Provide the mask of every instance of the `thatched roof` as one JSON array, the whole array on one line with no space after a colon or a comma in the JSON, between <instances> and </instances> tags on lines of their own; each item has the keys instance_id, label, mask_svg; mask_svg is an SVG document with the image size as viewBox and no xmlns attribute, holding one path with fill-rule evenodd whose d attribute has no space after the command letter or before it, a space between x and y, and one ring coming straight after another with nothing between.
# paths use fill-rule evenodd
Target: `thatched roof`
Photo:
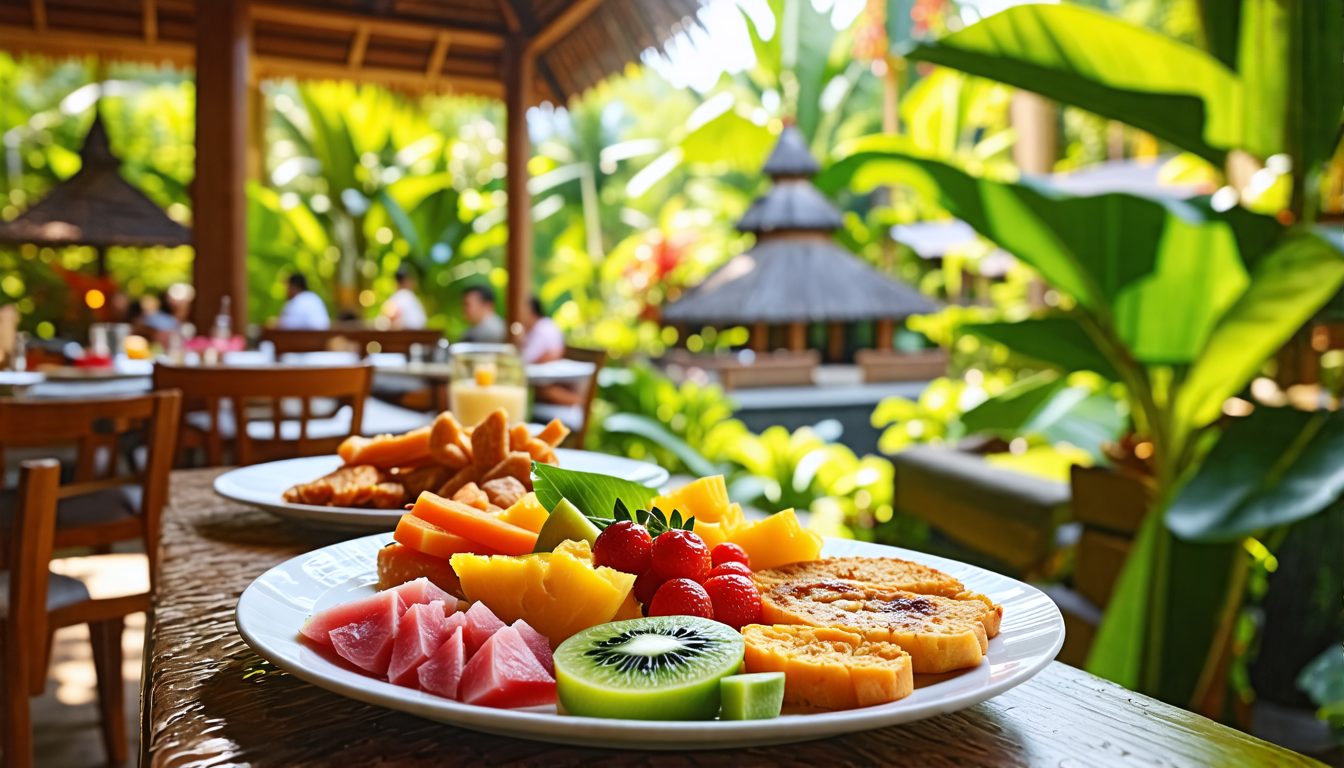
<instances>
[{"instance_id":1,"label":"thatched roof","mask_svg":"<svg viewBox=\"0 0 1344 768\"><path fill-rule=\"evenodd\" d=\"M811 177L821 169L819 163L812 155L805 138L795 125L787 124L782 131L775 146L763 167L763 172L775 179L782 177Z\"/></svg>"},{"instance_id":2,"label":"thatched roof","mask_svg":"<svg viewBox=\"0 0 1344 768\"><path fill-rule=\"evenodd\" d=\"M251 0L248 11L253 53L252 68L255 76L366 81L406 88L448 90L497 97L503 96L505 50L522 46L537 59L537 76L532 101L563 101L619 71L694 22L701 0ZM197 5L218 0L142 0L48 2L0 2L0 50L165 62L191 66L195 57Z\"/></svg>"},{"instance_id":3,"label":"thatched roof","mask_svg":"<svg viewBox=\"0 0 1344 768\"><path fill-rule=\"evenodd\" d=\"M853 322L883 319L896 319L937 310L935 303L905 283L890 279L825 237L813 235L796 238L772 238L731 260L664 310L664 322L695 325L782 324L797 322Z\"/></svg>"},{"instance_id":4,"label":"thatched roof","mask_svg":"<svg viewBox=\"0 0 1344 768\"><path fill-rule=\"evenodd\" d=\"M739 231L757 234L788 230L833 232L843 226L843 216L826 197L808 180L798 179L778 183L768 192L754 201L737 225Z\"/></svg>"},{"instance_id":5,"label":"thatched roof","mask_svg":"<svg viewBox=\"0 0 1344 768\"><path fill-rule=\"evenodd\" d=\"M167 216L161 208L121 177L119 172L120 162L111 152L101 117L96 115L81 151L82 167L75 175L58 184L42 199L11 221L0 223L0 242L57 246L72 245L145 247L150 246L177 246L191 243L191 231Z\"/></svg>"}]
</instances>

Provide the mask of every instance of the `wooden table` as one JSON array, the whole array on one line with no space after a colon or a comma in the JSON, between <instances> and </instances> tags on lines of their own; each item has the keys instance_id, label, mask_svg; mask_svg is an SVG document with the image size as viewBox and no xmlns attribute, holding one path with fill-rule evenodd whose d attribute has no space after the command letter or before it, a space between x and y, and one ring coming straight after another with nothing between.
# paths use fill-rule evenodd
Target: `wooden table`
<instances>
[{"instance_id":1,"label":"wooden table","mask_svg":"<svg viewBox=\"0 0 1344 768\"><path fill-rule=\"evenodd\" d=\"M142 765L164 766L244 764L284 766L402 764L435 766L520 764L553 766L698 765L903 765L942 766L1141 765L1145 766L1320 765L1304 757L1055 662L1027 684L969 709L908 725L815 742L744 750L674 754L583 749L480 734L356 702L304 683L267 663L250 650L235 630L233 615L238 596L255 577L284 559L342 538L340 534L304 531L267 514L215 497L210 485L220 469L177 471L172 476L172 500L163 522L161 573L155 614L147 631L142 716Z\"/></svg>"}]
</instances>

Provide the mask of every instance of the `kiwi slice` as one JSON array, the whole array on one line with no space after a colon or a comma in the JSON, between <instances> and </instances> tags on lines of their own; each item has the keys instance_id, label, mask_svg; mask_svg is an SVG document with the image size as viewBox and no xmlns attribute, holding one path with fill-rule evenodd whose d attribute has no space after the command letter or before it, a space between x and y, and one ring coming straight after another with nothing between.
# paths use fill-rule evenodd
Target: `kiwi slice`
<instances>
[{"instance_id":1,"label":"kiwi slice","mask_svg":"<svg viewBox=\"0 0 1344 768\"><path fill-rule=\"evenodd\" d=\"M660 616L608 623L585 629L561 643L554 655L558 699L568 714L593 717L648 720L682 720L713 719L720 709L720 679L739 671L745 650L741 634L724 624L693 616Z\"/></svg>"},{"instance_id":2,"label":"kiwi slice","mask_svg":"<svg viewBox=\"0 0 1344 768\"><path fill-rule=\"evenodd\" d=\"M721 718L727 720L771 719L780 716L785 692L785 674L781 672L761 672L734 675L721 679L721 689L722 705Z\"/></svg>"}]
</instances>

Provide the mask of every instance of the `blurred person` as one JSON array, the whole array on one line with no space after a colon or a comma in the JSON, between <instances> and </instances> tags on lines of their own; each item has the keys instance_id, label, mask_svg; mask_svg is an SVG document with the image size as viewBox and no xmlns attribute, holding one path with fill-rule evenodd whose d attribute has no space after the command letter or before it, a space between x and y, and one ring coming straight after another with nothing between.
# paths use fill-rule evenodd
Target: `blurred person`
<instances>
[{"instance_id":1,"label":"blurred person","mask_svg":"<svg viewBox=\"0 0 1344 768\"><path fill-rule=\"evenodd\" d=\"M277 328L291 330L324 330L330 328L330 318L326 305L318 295L309 289L306 277L299 273L292 273L287 280L286 288L288 298L275 324Z\"/></svg>"},{"instance_id":2,"label":"blurred person","mask_svg":"<svg viewBox=\"0 0 1344 768\"><path fill-rule=\"evenodd\" d=\"M505 343L508 339L507 326L496 310L496 298L493 290L485 285L474 285L465 290L462 298L463 314L470 326L462 336L462 341L477 343Z\"/></svg>"},{"instance_id":3,"label":"blurred person","mask_svg":"<svg viewBox=\"0 0 1344 768\"><path fill-rule=\"evenodd\" d=\"M427 316L423 305L415 292L416 280L410 269L404 264L396 271L397 290L383 303L382 314L388 321L388 327L392 329L417 330L425 329L427 322Z\"/></svg>"},{"instance_id":4,"label":"blurred person","mask_svg":"<svg viewBox=\"0 0 1344 768\"><path fill-rule=\"evenodd\" d=\"M194 287L189 284L180 282L172 285L163 293L161 308L176 319L179 327L189 322L191 314L191 307L195 297Z\"/></svg>"},{"instance_id":5,"label":"blurred person","mask_svg":"<svg viewBox=\"0 0 1344 768\"><path fill-rule=\"evenodd\" d=\"M543 363L564 358L566 344L563 333L555 323L545 312L537 296L532 296L525 307L520 320L525 330L521 356L525 364Z\"/></svg>"}]
</instances>

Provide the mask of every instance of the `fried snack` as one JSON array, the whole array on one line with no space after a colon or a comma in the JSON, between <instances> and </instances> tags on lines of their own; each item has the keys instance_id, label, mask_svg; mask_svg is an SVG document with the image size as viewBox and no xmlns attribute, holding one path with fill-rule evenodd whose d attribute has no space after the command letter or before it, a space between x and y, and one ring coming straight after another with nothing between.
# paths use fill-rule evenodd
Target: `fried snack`
<instances>
[{"instance_id":1,"label":"fried snack","mask_svg":"<svg viewBox=\"0 0 1344 768\"><path fill-rule=\"evenodd\" d=\"M283 497L287 502L315 505L382 508L394 508L405 504L406 490L400 483L389 480L384 472L371 465L343 466L327 475L310 482L297 485L285 491Z\"/></svg>"},{"instance_id":2,"label":"fried snack","mask_svg":"<svg viewBox=\"0 0 1344 768\"><path fill-rule=\"evenodd\" d=\"M386 470L407 466L417 466L428 462L431 457L430 447L431 427L422 427L400 435L383 434L372 438L352 436L343 441L337 450L346 466L369 465Z\"/></svg>"},{"instance_id":3,"label":"fried snack","mask_svg":"<svg viewBox=\"0 0 1344 768\"><path fill-rule=\"evenodd\" d=\"M464 467L453 475L436 491L437 495L447 498L451 498L463 487L469 483L473 483L479 479L481 474L477 467L473 465Z\"/></svg>"},{"instance_id":4,"label":"fried snack","mask_svg":"<svg viewBox=\"0 0 1344 768\"><path fill-rule=\"evenodd\" d=\"M412 500L424 491L438 489L453 473L452 469L436 464L430 464L420 467L402 468L395 473L394 478L404 487L406 500Z\"/></svg>"},{"instance_id":5,"label":"fried snack","mask_svg":"<svg viewBox=\"0 0 1344 768\"><path fill-rule=\"evenodd\" d=\"M869 641L894 643L910 653L915 673L939 673L978 665L987 651L991 625L997 633L999 613L995 605L977 597L959 599L892 590L882 590L855 582L832 579L786 581L777 583L762 591L762 621L774 624L794 624L837 628L860 634Z\"/></svg>"},{"instance_id":6,"label":"fried snack","mask_svg":"<svg viewBox=\"0 0 1344 768\"><path fill-rule=\"evenodd\" d=\"M443 465L458 468L464 466L469 462L471 449L468 433L450 412L444 412L438 415L432 425L428 441L428 449L433 460Z\"/></svg>"},{"instance_id":7,"label":"fried snack","mask_svg":"<svg viewBox=\"0 0 1344 768\"><path fill-rule=\"evenodd\" d=\"M559 419L552 419L536 436L537 439L553 447L558 446L570 433L569 428L562 423Z\"/></svg>"},{"instance_id":8,"label":"fried snack","mask_svg":"<svg viewBox=\"0 0 1344 768\"><path fill-rule=\"evenodd\" d=\"M503 461L509 452L508 415L503 409L496 409L471 430L472 463L480 470L486 471Z\"/></svg>"},{"instance_id":9,"label":"fried snack","mask_svg":"<svg viewBox=\"0 0 1344 768\"><path fill-rule=\"evenodd\" d=\"M785 676L785 702L790 705L814 709L846 709L876 705L901 699L913 692L913 667L910 655L893 643L866 639L858 634L838 629L779 625L774 626L748 625L742 629L745 646L744 664L748 672L783 672Z\"/></svg>"},{"instance_id":10,"label":"fried snack","mask_svg":"<svg viewBox=\"0 0 1344 768\"><path fill-rule=\"evenodd\" d=\"M527 489L516 477L508 475L484 482L481 487L487 496L491 504L503 509L510 507L528 493Z\"/></svg>"},{"instance_id":11,"label":"fried snack","mask_svg":"<svg viewBox=\"0 0 1344 768\"><path fill-rule=\"evenodd\" d=\"M482 480L486 482L505 477L512 477L522 482L522 478L528 478L525 488L530 489L531 485L530 477L532 461L530 454L519 452L510 453L483 475Z\"/></svg>"},{"instance_id":12,"label":"fried snack","mask_svg":"<svg viewBox=\"0 0 1344 768\"><path fill-rule=\"evenodd\" d=\"M474 482L469 482L452 495L452 499L484 511L489 511L491 504L489 498L483 490Z\"/></svg>"},{"instance_id":13,"label":"fried snack","mask_svg":"<svg viewBox=\"0 0 1344 768\"><path fill-rule=\"evenodd\" d=\"M526 450L527 443L533 439L527 424L523 423L519 423L512 426L509 431L509 450L514 451L521 451Z\"/></svg>"}]
</instances>

